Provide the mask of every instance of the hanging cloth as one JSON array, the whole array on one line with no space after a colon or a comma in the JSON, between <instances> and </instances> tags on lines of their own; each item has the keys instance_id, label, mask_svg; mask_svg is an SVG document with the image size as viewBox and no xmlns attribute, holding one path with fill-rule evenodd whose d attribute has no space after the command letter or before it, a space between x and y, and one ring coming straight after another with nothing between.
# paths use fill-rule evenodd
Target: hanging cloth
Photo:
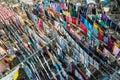
<instances>
[{"instance_id":1,"label":"hanging cloth","mask_svg":"<svg viewBox=\"0 0 120 80\"><path fill-rule=\"evenodd\" d=\"M87 34L87 29L81 21L80 23L80 27L83 31L86 36Z\"/></svg>"},{"instance_id":2,"label":"hanging cloth","mask_svg":"<svg viewBox=\"0 0 120 80\"><path fill-rule=\"evenodd\" d=\"M113 53L116 57L119 53L120 55L120 49L116 46L115 45L113 52Z\"/></svg>"},{"instance_id":3,"label":"hanging cloth","mask_svg":"<svg viewBox=\"0 0 120 80\"><path fill-rule=\"evenodd\" d=\"M39 19L38 24L38 30L40 30L40 28L43 24L42 19Z\"/></svg>"},{"instance_id":4,"label":"hanging cloth","mask_svg":"<svg viewBox=\"0 0 120 80\"><path fill-rule=\"evenodd\" d=\"M66 16L66 22L72 22L72 18L68 16Z\"/></svg>"},{"instance_id":5,"label":"hanging cloth","mask_svg":"<svg viewBox=\"0 0 120 80\"><path fill-rule=\"evenodd\" d=\"M67 24L66 27L70 32L70 24Z\"/></svg>"},{"instance_id":6,"label":"hanging cloth","mask_svg":"<svg viewBox=\"0 0 120 80\"><path fill-rule=\"evenodd\" d=\"M65 11L66 7L65 3L61 3L61 7L63 11L64 9Z\"/></svg>"},{"instance_id":7,"label":"hanging cloth","mask_svg":"<svg viewBox=\"0 0 120 80\"><path fill-rule=\"evenodd\" d=\"M80 20L83 24L85 20L85 19L81 14L80 16Z\"/></svg>"},{"instance_id":8,"label":"hanging cloth","mask_svg":"<svg viewBox=\"0 0 120 80\"><path fill-rule=\"evenodd\" d=\"M72 23L76 25L77 23L76 22L76 18L74 17L72 17Z\"/></svg>"}]
</instances>

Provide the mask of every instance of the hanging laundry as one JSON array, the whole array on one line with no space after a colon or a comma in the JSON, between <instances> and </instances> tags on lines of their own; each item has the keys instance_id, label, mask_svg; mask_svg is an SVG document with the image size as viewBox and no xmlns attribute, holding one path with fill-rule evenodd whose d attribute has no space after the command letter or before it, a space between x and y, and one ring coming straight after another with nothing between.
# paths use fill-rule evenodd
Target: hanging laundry
<instances>
[{"instance_id":1,"label":"hanging laundry","mask_svg":"<svg viewBox=\"0 0 120 80\"><path fill-rule=\"evenodd\" d=\"M87 29L81 21L80 23L80 27L83 31L86 36L87 34Z\"/></svg>"},{"instance_id":2,"label":"hanging laundry","mask_svg":"<svg viewBox=\"0 0 120 80\"><path fill-rule=\"evenodd\" d=\"M93 28L92 32L95 37L98 37L98 30L95 28Z\"/></svg>"},{"instance_id":3,"label":"hanging laundry","mask_svg":"<svg viewBox=\"0 0 120 80\"><path fill-rule=\"evenodd\" d=\"M72 18L68 16L66 16L66 22L72 22Z\"/></svg>"},{"instance_id":4,"label":"hanging laundry","mask_svg":"<svg viewBox=\"0 0 120 80\"><path fill-rule=\"evenodd\" d=\"M80 19L82 23L84 23L85 19L82 15L80 15Z\"/></svg>"},{"instance_id":5,"label":"hanging laundry","mask_svg":"<svg viewBox=\"0 0 120 80\"><path fill-rule=\"evenodd\" d=\"M62 9L60 3L56 3L57 9L56 8L57 12L58 12L62 13Z\"/></svg>"},{"instance_id":6,"label":"hanging laundry","mask_svg":"<svg viewBox=\"0 0 120 80\"><path fill-rule=\"evenodd\" d=\"M70 24L67 24L66 27L70 32Z\"/></svg>"},{"instance_id":7,"label":"hanging laundry","mask_svg":"<svg viewBox=\"0 0 120 80\"><path fill-rule=\"evenodd\" d=\"M76 22L76 18L74 17L72 17L72 23L76 25L77 23Z\"/></svg>"},{"instance_id":8,"label":"hanging laundry","mask_svg":"<svg viewBox=\"0 0 120 80\"><path fill-rule=\"evenodd\" d=\"M86 75L90 78L91 77L91 73L87 67L86 69Z\"/></svg>"},{"instance_id":9,"label":"hanging laundry","mask_svg":"<svg viewBox=\"0 0 120 80\"><path fill-rule=\"evenodd\" d=\"M70 13L71 12L65 11L64 10L62 11L63 15L70 17L71 16Z\"/></svg>"},{"instance_id":10,"label":"hanging laundry","mask_svg":"<svg viewBox=\"0 0 120 80\"><path fill-rule=\"evenodd\" d=\"M106 43L108 43L108 35L104 33L104 36L103 41Z\"/></svg>"},{"instance_id":11,"label":"hanging laundry","mask_svg":"<svg viewBox=\"0 0 120 80\"><path fill-rule=\"evenodd\" d=\"M81 5L81 3L76 3L76 11L77 13L78 9Z\"/></svg>"},{"instance_id":12,"label":"hanging laundry","mask_svg":"<svg viewBox=\"0 0 120 80\"><path fill-rule=\"evenodd\" d=\"M96 29L100 28L99 27L96 23L93 23L93 27Z\"/></svg>"},{"instance_id":13,"label":"hanging laundry","mask_svg":"<svg viewBox=\"0 0 120 80\"><path fill-rule=\"evenodd\" d=\"M103 54L108 57L109 57L109 52L105 47L103 50Z\"/></svg>"},{"instance_id":14,"label":"hanging laundry","mask_svg":"<svg viewBox=\"0 0 120 80\"><path fill-rule=\"evenodd\" d=\"M120 55L120 48L119 48L116 46L115 45L113 52L113 53L116 57L119 53Z\"/></svg>"},{"instance_id":15,"label":"hanging laundry","mask_svg":"<svg viewBox=\"0 0 120 80\"><path fill-rule=\"evenodd\" d=\"M73 6L71 14L72 17L76 17L77 15L77 13L75 9L74 8Z\"/></svg>"},{"instance_id":16,"label":"hanging laundry","mask_svg":"<svg viewBox=\"0 0 120 80\"><path fill-rule=\"evenodd\" d=\"M66 8L66 4L64 3L59 4L61 5L62 10L65 10Z\"/></svg>"},{"instance_id":17,"label":"hanging laundry","mask_svg":"<svg viewBox=\"0 0 120 80\"><path fill-rule=\"evenodd\" d=\"M42 20L40 19L39 18L38 25L38 30L40 30L40 29L43 24Z\"/></svg>"}]
</instances>

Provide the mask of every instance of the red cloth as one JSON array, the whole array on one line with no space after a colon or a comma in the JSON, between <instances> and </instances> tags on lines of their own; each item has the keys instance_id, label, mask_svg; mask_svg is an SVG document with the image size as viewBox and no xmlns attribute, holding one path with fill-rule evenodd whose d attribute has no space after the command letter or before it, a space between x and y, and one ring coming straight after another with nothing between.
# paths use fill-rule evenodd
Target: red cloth
<instances>
[{"instance_id":1,"label":"red cloth","mask_svg":"<svg viewBox=\"0 0 120 80\"><path fill-rule=\"evenodd\" d=\"M76 18L74 17L72 17L72 23L76 25Z\"/></svg>"},{"instance_id":2,"label":"red cloth","mask_svg":"<svg viewBox=\"0 0 120 80\"><path fill-rule=\"evenodd\" d=\"M8 63L8 62L4 57L3 59L4 63Z\"/></svg>"},{"instance_id":3,"label":"red cloth","mask_svg":"<svg viewBox=\"0 0 120 80\"><path fill-rule=\"evenodd\" d=\"M112 49L112 48L114 44L114 43L111 39L110 37L108 40L108 47Z\"/></svg>"},{"instance_id":4,"label":"red cloth","mask_svg":"<svg viewBox=\"0 0 120 80\"><path fill-rule=\"evenodd\" d=\"M76 67L77 70L84 80L87 80L87 78L85 74L77 68Z\"/></svg>"},{"instance_id":5,"label":"red cloth","mask_svg":"<svg viewBox=\"0 0 120 80\"><path fill-rule=\"evenodd\" d=\"M66 27L70 32L70 24L67 24Z\"/></svg>"},{"instance_id":6,"label":"red cloth","mask_svg":"<svg viewBox=\"0 0 120 80\"><path fill-rule=\"evenodd\" d=\"M103 33L98 32L98 38L99 40L103 40L103 35L104 37Z\"/></svg>"},{"instance_id":7,"label":"red cloth","mask_svg":"<svg viewBox=\"0 0 120 80\"><path fill-rule=\"evenodd\" d=\"M80 27L83 31L86 36L87 34L87 29L81 21L80 23Z\"/></svg>"}]
</instances>

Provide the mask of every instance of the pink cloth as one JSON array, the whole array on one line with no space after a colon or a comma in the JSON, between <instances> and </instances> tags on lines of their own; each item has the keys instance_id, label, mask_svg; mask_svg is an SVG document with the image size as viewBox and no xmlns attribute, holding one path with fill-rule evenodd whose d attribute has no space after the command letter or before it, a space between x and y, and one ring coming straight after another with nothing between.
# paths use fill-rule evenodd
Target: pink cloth
<instances>
[{"instance_id":1,"label":"pink cloth","mask_svg":"<svg viewBox=\"0 0 120 80\"><path fill-rule=\"evenodd\" d=\"M115 45L113 52L113 53L116 57L119 53L120 55L120 49L116 46Z\"/></svg>"},{"instance_id":2,"label":"pink cloth","mask_svg":"<svg viewBox=\"0 0 120 80\"><path fill-rule=\"evenodd\" d=\"M70 24L67 24L66 27L70 32Z\"/></svg>"},{"instance_id":3,"label":"pink cloth","mask_svg":"<svg viewBox=\"0 0 120 80\"><path fill-rule=\"evenodd\" d=\"M42 13L43 11L44 13L44 9L43 4L39 4L41 5L39 6Z\"/></svg>"},{"instance_id":4,"label":"pink cloth","mask_svg":"<svg viewBox=\"0 0 120 80\"><path fill-rule=\"evenodd\" d=\"M39 30L42 25L42 21L41 18L38 22L38 28Z\"/></svg>"},{"instance_id":5,"label":"pink cloth","mask_svg":"<svg viewBox=\"0 0 120 80\"><path fill-rule=\"evenodd\" d=\"M72 18L68 16L66 16L66 22L72 22Z\"/></svg>"},{"instance_id":6,"label":"pink cloth","mask_svg":"<svg viewBox=\"0 0 120 80\"><path fill-rule=\"evenodd\" d=\"M105 47L103 50L103 54L108 57L109 57L109 52Z\"/></svg>"},{"instance_id":7,"label":"pink cloth","mask_svg":"<svg viewBox=\"0 0 120 80\"><path fill-rule=\"evenodd\" d=\"M67 8L65 4L66 3L61 3L61 7L63 11L64 10Z\"/></svg>"},{"instance_id":8,"label":"pink cloth","mask_svg":"<svg viewBox=\"0 0 120 80\"><path fill-rule=\"evenodd\" d=\"M55 12L57 7L56 8L56 4L55 3L51 3L50 6L51 9L53 9L51 10Z\"/></svg>"}]
</instances>

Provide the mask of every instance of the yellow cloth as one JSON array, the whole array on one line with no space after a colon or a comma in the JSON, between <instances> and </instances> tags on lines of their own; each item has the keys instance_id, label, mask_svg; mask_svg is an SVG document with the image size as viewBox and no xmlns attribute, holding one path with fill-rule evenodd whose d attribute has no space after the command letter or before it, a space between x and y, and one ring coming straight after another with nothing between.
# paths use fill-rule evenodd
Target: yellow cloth
<instances>
[{"instance_id":1,"label":"yellow cloth","mask_svg":"<svg viewBox=\"0 0 120 80\"><path fill-rule=\"evenodd\" d=\"M103 33L103 31L100 27L99 29L99 32L102 33Z\"/></svg>"},{"instance_id":2,"label":"yellow cloth","mask_svg":"<svg viewBox=\"0 0 120 80\"><path fill-rule=\"evenodd\" d=\"M96 29L100 28L99 27L96 23L93 23L93 27Z\"/></svg>"},{"instance_id":3,"label":"yellow cloth","mask_svg":"<svg viewBox=\"0 0 120 80\"><path fill-rule=\"evenodd\" d=\"M66 11L62 11L64 15L69 16L70 16L70 12Z\"/></svg>"},{"instance_id":4,"label":"yellow cloth","mask_svg":"<svg viewBox=\"0 0 120 80\"><path fill-rule=\"evenodd\" d=\"M17 80L18 76L19 78L19 74L18 69L14 74L14 80Z\"/></svg>"},{"instance_id":5,"label":"yellow cloth","mask_svg":"<svg viewBox=\"0 0 120 80\"><path fill-rule=\"evenodd\" d=\"M115 46L119 48L120 46L117 42L114 42L114 45L113 45L112 49L113 51Z\"/></svg>"}]
</instances>

